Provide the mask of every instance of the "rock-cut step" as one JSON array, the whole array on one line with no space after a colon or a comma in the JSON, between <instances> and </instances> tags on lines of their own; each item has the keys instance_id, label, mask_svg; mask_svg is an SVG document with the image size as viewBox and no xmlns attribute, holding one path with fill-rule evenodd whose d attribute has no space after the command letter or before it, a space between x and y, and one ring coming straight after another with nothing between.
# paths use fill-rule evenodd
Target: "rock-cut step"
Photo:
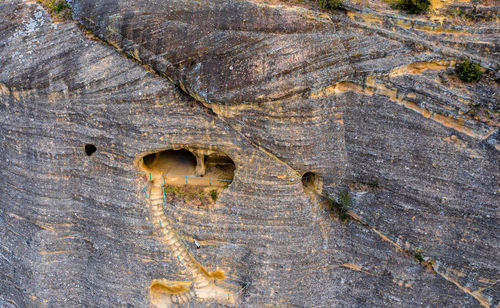
<instances>
[{"instance_id":1,"label":"rock-cut step","mask_svg":"<svg viewBox=\"0 0 500 308\"><path fill-rule=\"evenodd\" d=\"M166 216L163 209L164 203L161 185L157 185L158 181L154 178L150 194L150 214L152 218L152 222L155 227L160 229L159 231L164 241L172 251L173 257L177 259L181 267L186 269L191 275L193 279L192 287L187 291L181 293L169 294L164 294L170 297L171 302L178 305L185 304L189 302L196 297L203 299L214 299L225 304L230 304L234 303L234 299L233 292L229 290L216 285L213 277L209 274L202 267L189 252Z\"/></svg>"}]
</instances>

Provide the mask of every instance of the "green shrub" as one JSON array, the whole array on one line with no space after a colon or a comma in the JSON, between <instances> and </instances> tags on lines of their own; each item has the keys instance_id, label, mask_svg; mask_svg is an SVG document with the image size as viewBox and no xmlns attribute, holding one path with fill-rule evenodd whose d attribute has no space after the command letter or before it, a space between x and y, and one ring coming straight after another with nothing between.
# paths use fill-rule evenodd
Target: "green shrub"
<instances>
[{"instance_id":1,"label":"green shrub","mask_svg":"<svg viewBox=\"0 0 500 308\"><path fill-rule=\"evenodd\" d=\"M209 193L211 197L214 202L217 200L217 191L215 190L211 190Z\"/></svg>"},{"instance_id":2,"label":"green shrub","mask_svg":"<svg viewBox=\"0 0 500 308\"><path fill-rule=\"evenodd\" d=\"M42 4L56 20L64 20L71 19L71 8L67 1L65 0L37 0L38 3Z\"/></svg>"},{"instance_id":3,"label":"green shrub","mask_svg":"<svg viewBox=\"0 0 500 308\"><path fill-rule=\"evenodd\" d=\"M323 194L325 202L326 200L328 211L338 213L340 220L344 221L350 218L348 211L352 204L350 195L348 190L342 190L337 196L337 202L333 196L326 192Z\"/></svg>"},{"instance_id":4,"label":"green shrub","mask_svg":"<svg viewBox=\"0 0 500 308\"><path fill-rule=\"evenodd\" d=\"M415 259L419 261L419 263L425 262L424 261L424 259L421 251L420 248L416 248L416 249L413 256L414 256Z\"/></svg>"},{"instance_id":5,"label":"green shrub","mask_svg":"<svg viewBox=\"0 0 500 308\"><path fill-rule=\"evenodd\" d=\"M394 6L396 8L404 10L406 13L413 14L418 14L425 13L429 8L431 4L429 0L397 0L397 1Z\"/></svg>"},{"instance_id":6,"label":"green shrub","mask_svg":"<svg viewBox=\"0 0 500 308\"><path fill-rule=\"evenodd\" d=\"M178 188L179 187L171 186L165 186L164 189L165 193L172 193L176 195L178 197L183 198L185 196L185 192Z\"/></svg>"},{"instance_id":7,"label":"green shrub","mask_svg":"<svg viewBox=\"0 0 500 308\"><path fill-rule=\"evenodd\" d=\"M470 61L467 57L463 62L457 65L455 69L455 72L459 79L466 82L474 82L480 80L482 76L481 68L479 64Z\"/></svg>"},{"instance_id":8,"label":"green shrub","mask_svg":"<svg viewBox=\"0 0 500 308\"><path fill-rule=\"evenodd\" d=\"M319 2L322 8L333 9L337 9L342 5L341 0L319 0Z\"/></svg>"},{"instance_id":9,"label":"green shrub","mask_svg":"<svg viewBox=\"0 0 500 308\"><path fill-rule=\"evenodd\" d=\"M339 193L338 197L340 205L339 210L339 215L341 220L344 221L349 217L348 212L348 211L352 204L350 196L348 190L344 190Z\"/></svg>"},{"instance_id":10,"label":"green shrub","mask_svg":"<svg viewBox=\"0 0 500 308\"><path fill-rule=\"evenodd\" d=\"M56 12L54 13L59 13L65 9L70 8L69 4L65 1L59 1L55 3L54 3L52 8Z\"/></svg>"}]
</instances>

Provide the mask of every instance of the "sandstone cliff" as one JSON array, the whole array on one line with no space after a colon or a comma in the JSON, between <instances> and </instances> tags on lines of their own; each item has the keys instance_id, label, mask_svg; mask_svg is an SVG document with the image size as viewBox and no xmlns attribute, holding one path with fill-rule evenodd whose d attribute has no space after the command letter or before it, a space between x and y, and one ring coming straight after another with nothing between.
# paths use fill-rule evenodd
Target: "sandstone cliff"
<instances>
[{"instance_id":1,"label":"sandstone cliff","mask_svg":"<svg viewBox=\"0 0 500 308\"><path fill-rule=\"evenodd\" d=\"M480 9L493 11L493 17L466 23L451 17L441 22L452 3L424 17L408 16L391 9L383 2L345 3L343 11L323 11L308 3L229 1L188 1L72 0L73 21L55 22L40 4L13 0L0 2L0 133L0 307L156 307L178 303L195 307L218 306L383 307L499 307L500 297L499 210L500 134L498 128L499 29L494 4L483 3ZM161 172L148 165L145 156L167 150L187 149L194 154L197 168L211 157L226 157L235 167L229 187L219 188L217 200L208 206L195 206L181 196L164 200ZM466 56L481 64L485 75L479 83L463 83L452 73L456 62ZM348 190L353 202L346 222L330 211L327 195L339 203L338 195ZM315 177L312 183L302 178L305 174Z\"/></svg>"}]
</instances>

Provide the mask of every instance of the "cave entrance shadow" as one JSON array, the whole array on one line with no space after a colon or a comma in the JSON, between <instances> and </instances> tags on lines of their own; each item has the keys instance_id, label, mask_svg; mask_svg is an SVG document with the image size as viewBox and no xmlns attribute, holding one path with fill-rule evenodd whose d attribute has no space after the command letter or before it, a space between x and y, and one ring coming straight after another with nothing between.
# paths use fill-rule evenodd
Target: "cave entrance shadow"
<instances>
[{"instance_id":1,"label":"cave entrance shadow","mask_svg":"<svg viewBox=\"0 0 500 308\"><path fill-rule=\"evenodd\" d=\"M179 150L168 150L148 155L143 158L144 165L152 172L158 172L168 174L172 174L185 175L194 176L197 164L196 157L193 153L188 150L184 149Z\"/></svg>"},{"instance_id":2,"label":"cave entrance shadow","mask_svg":"<svg viewBox=\"0 0 500 308\"><path fill-rule=\"evenodd\" d=\"M160 176L164 184L173 185L219 186L226 186L231 183L234 177L235 164L233 160L223 152L213 150L195 149L191 150L185 149L170 149L144 156L141 161L141 166L144 171L150 173L156 177Z\"/></svg>"},{"instance_id":3,"label":"cave entrance shadow","mask_svg":"<svg viewBox=\"0 0 500 308\"><path fill-rule=\"evenodd\" d=\"M306 172L302 177L302 181L303 187L306 192L310 191L314 191L320 193L321 193L322 189L322 179L316 173L310 172Z\"/></svg>"}]
</instances>

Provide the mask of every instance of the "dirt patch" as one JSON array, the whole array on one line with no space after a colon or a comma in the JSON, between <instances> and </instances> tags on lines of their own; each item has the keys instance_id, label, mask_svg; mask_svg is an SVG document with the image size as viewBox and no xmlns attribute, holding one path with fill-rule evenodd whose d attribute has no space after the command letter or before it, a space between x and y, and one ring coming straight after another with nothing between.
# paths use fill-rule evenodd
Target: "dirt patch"
<instances>
[{"instance_id":1,"label":"dirt patch","mask_svg":"<svg viewBox=\"0 0 500 308\"><path fill-rule=\"evenodd\" d=\"M224 188L205 187L189 185L176 186L172 185L165 185L164 188L166 202L169 203L169 202L186 206L202 208L208 208L213 205L216 201L220 193Z\"/></svg>"}]
</instances>

